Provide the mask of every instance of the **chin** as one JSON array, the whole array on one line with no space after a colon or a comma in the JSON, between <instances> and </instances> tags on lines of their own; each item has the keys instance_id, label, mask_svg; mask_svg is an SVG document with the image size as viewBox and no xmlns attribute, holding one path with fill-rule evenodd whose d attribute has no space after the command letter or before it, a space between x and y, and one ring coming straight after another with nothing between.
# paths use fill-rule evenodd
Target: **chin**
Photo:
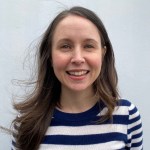
<instances>
[{"instance_id":1,"label":"chin","mask_svg":"<svg viewBox=\"0 0 150 150\"><path fill-rule=\"evenodd\" d=\"M87 87L83 86L85 87L81 86L76 86L68 88L72 91L78 92L85 91L89 91L89 87L85 86Z\"/></svg>"}]
</instances>

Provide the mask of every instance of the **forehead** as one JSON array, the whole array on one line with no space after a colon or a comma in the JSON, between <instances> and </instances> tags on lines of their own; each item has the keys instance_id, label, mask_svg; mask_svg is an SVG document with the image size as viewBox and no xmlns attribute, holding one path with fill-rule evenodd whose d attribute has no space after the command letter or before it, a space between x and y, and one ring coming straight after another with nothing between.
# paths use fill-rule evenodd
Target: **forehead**
<instances>
[{"instance_id":1,"label":"forehead","mask_svg":"<svg viewBox=\"0 0 150 150\"><path fill-rule=\"evenodd\" d=\"M59 25L65 25L63 26L67 25L71 26L75 24L76 25L85 25L90 26L88 27L95 26L97 28L93 22L92 22L88 19L81 16L75 15L69 15L67 16L61 20L58 24Z\"/></svg>"},{"instance_id":2,"label":"forehead","mask_svg":"<svg viewBox=\"0 0 150 150\"><path fill-rule=\"evenodd\" d=\"M58 37L56 38L60 38L62 36L76 36L80 38L82 36L88 36L88 38L92 37L92 36L99 39L100 37L99 31L95 24L93 23L89 20L83 17L75 15L68 15L68 16L64 18L58 23L54 32L54 37L52 38Z\"/></svg>"}]
</instances>

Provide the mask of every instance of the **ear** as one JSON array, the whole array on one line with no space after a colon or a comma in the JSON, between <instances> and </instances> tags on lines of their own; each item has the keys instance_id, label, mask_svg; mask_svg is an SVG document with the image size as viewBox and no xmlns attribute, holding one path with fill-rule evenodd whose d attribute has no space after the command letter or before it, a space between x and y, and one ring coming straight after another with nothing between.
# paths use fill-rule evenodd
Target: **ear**
<instances>
[{"instance_id":1,"label":"ear","mask_svg":"<svg viewBox=\"0 0 150 150\"><path fill-rule=\"evenodd\" d=\"M102 56L104 59L105 53L106 55L107 48L105 45L103 48Z\"/></svg>"}]
</instances>

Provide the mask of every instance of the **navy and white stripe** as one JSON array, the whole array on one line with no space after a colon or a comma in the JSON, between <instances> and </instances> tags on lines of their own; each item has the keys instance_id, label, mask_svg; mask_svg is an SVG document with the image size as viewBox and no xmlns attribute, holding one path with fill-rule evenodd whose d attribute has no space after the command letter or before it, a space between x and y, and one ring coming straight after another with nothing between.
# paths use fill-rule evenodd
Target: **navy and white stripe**
<instances>
[{"instance_id":1,"label":"navy and white stripe","mask_svg":"<svg viewBox=\"0 0 150 150\"><path fill-rule=\"evenodd\" d=\"M75 114L70 114L62 112L55 110L52 122L47 130L42 142L41 142L39 150L92 150L90 149L97 150L117 150L121 149L140 150L142 149L142 125L140 115L137 109L133 104L126 100L119 100L119 106L114 109L113 116L113 122L109 121L105 121L104 123L100 124L96 124L95 120L96 121L103 115L104 115L107 110L103 103L102 105L97 104L92 108L86 112Z\"/></svg>"}]
</instances>

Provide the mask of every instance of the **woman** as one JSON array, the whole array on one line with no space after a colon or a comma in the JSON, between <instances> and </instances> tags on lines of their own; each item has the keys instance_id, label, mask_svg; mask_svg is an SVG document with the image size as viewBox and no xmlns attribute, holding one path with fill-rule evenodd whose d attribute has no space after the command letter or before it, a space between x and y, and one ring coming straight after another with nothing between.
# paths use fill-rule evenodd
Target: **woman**
<instances>
[{"instance_id":1,"label":"woman","mask_svg":"<svg viewBox=\"0 0 150 150\"><path fill-rule=\"evenodd\" d=\"M74 150L91 149L98 150L103 149L107 150L116 149L134 149L138 150L142 149L142 128L140 116L136 107L132 103L127 100L119 100L119 96L117 88L117 82L118 80L116 70L114 65L115 61L114 56L113 49L105 28L100 19L91 11L82 7L73 7L58 14L46 31L39 48L39 53L38 76L35 89L31 95L23 102L14 105L14 108L21 114L13 121L14 125L14 134L13 147L24 150L43 150L47 149L58 150Z\"/></svg>"}]
</instances>

